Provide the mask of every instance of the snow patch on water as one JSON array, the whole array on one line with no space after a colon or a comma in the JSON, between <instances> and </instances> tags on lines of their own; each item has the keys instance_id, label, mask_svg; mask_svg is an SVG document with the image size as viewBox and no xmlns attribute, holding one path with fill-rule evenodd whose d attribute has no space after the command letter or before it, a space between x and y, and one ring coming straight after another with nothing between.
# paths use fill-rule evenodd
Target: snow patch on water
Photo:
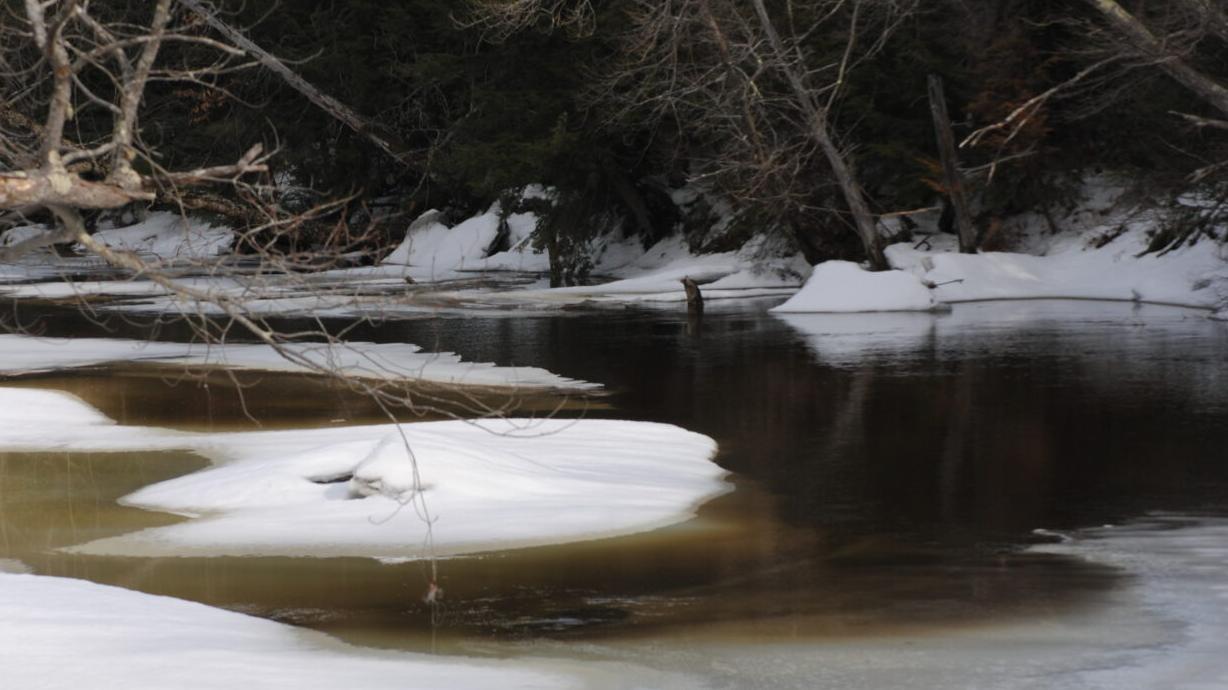
<instances>
[{"instance_id":1,"label":"snow patch on water","mask_svg":"<svg viewBox=\"0 0 1228 690\"><path fill-rule=\"evenodd\" d=\"M122 499L126 505L195 517L185 522L87 543L69 549L80 553L139 556L285 555L421 558L586 540L651 530L691 519L700 503L727 490L723 470L711 461L717 447L710 438L666 424L604 420L552 420L500 419L237 433L195 433L116 425L73 396L51 391L0 388L0 449L90 451L191 450L214 461L214 467L146 487ZM430 549L421 498L430 511ZM24 409L45 410L45 414L25 414Z\"/></svg>"},{"instance_id":2,"label":"snow patch on water","mask_svg":"<svg viewBox=\"0 0 1228 690\"><path fill-rule=\"evenodd\" d=\"M447 352L431 353L409 343L289 343L282 347L295 362L265 344L190 344L99 338L45 338L12 334L0 334L0 374L16 374L91 366L114 362L154 363L189 366L214 366L249 370L291 372L317 372L321 369L356 378L379 380L404 380L456 385L583 390L597 389L600 385L566 378L536 367L500 367L489 363L465 362L457 355Z\"/></svg>"},{"instance_id":3,"label":"snow patch on water","mask_svg":"<svg viewBox=\"0 0 1228 690\"><path fill-rule=\"evenodd\" d=\"M150 595L83 581L30 575L0 574L0 675L6 688L135 690L171 688L209 690L228 687L328 689L350 687L369 689L412 690L419 688L569 688L584 684L581 676L541 661L526 662L444 658L417 654L377 652L342 645L322 635L300 631L289 626L178 599Z\"/></svg>"}]
</instances>

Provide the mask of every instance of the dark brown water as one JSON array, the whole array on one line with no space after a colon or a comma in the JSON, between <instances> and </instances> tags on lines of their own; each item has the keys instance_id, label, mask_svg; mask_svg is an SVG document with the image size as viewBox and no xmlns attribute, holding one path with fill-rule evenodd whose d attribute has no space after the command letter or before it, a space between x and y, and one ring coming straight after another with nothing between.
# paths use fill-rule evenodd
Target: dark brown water
<instances>
[{"instance_id":1,"label":"dark brown water","mask_svg":"<svg viewBox=\"0 0 1228 690\"><path fill-rule=\"evenodd\" d=\"M586 402L585 415L671 422L710 435L720 443L719 463L734 473L735 491L707 504L694 522L639 536L441 561L444 605L431 609L421 602L426 568L420 563L383 564L363 559L123 559L61 554L55 547L179 518L115 507L114 499L146 483L189 471L201 461L183 455L4 455L0 460L0 558L18 558L42 573L70 575L210 603L332 632L350 640L384 646L472 651L475 642L556 638L573 641L711 634L734 640L815 639L983 624L1094 604L1117 583L1111 572L1065 559L1023 553L1036 528L1060 529L1113 522L1154 510L1224 512L1228 494L1228 327L1181 310L1084 303L967 305L948 315L777 318L757 311L710 313L698 332L679 315L632 310L538 318L436 318L372 326L354 338L413 342L458 352L472 360L545 367L562 375L606 383L611 395ZM378 410L344 390L294 376L244 377L243 397L224 376L203 382L130 367L21 378L3 384L69 389L123 422L201 429L251 428L250 415L273 427L379 421ZM80 332L72 321L50 318L48 331ZM550 399L524 405L548 410Z\"/></svg>"}]
</instances>

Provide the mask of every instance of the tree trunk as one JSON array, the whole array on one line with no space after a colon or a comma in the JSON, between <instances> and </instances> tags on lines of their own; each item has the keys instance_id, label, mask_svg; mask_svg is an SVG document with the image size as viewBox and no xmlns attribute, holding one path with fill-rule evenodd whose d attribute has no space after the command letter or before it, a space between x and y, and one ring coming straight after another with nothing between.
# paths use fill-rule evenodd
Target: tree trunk
<instances>
[{"instance_id":1,"label":"tree trunk","mask_svg":"<svg viewBox=\"0 0 1228 690\"><path fill-rule=\"evenodd\" d=\"M813 92L806 87L803 75L793 68L789 56L764 4L764 0L751 0L762 28L776 56L780 68L790 85L798 105L811 123L810 134L821 150L839 185L872 270L886 270L888 266L879 238L874 217L867 204L851 163L833 140L829 128L826 109L819 105Z\"/></svg>"},{"instance_id":2,"label":"tree trunk","mask_svg":"<svg viewBox=\"0 0 1228 690\"><path fill-rule=\"evenodd\" d=\"M853 218L871 269L876 270L885 270L889 267L881 245L873 216L865 201L863 193L857 181L851 164L845 158L843 153L831 138L826 125L826 120L822 115L816 114L816 122L812 130L812 134L822 151L837 180Z\"/></svg>"},{"instance_id":3,"label":"tree trunk","mask_svg":"<svg viewBox=\"0 0 1228 690\"><path fill-rule=\"evenodd\" d=\"M235 45L253 56L265 67L276 74L290 86L328 114L373 143L380 149L399 162L410 167L408 147L392 134L306 81L277 58L256 44L241 32L220 19L213 10L198 0L179 0L182 4L198 15Z\"/></svg>"},{"instance_id":4,"label":"tree trunk","mask_svg":"<svg viewBox=\"0 0 1228 690\"><path fill-rule=\"evenodd\" d=\"M88 181L62 169L49 171L40 169L13 173L0 173L0 209L48 206L52 204L88 209L106 209L117 208L138 200L149 201L154 199L152 192L128 190L115 185Z\"/></svg>"},{"instance_id":5,"label":"tree trunk","mask_svg":"<svg viewBox=\"0 0 1228 690\"><path fill-rule=\"evenodd\" d=\"M975 230L964 193L962 177L959 172L955 142L946 105L942 80L939 76L931 74L928 78L928 87L931 110L944 178L943 182L955 214L958 230L960 252L965 253L975 253L977 244Z\"/></svg>"},{"instance_id":6,"label":"tree trunk","mask_svg":"<svg viewBox=\"0 0 1228 690\"><path fill-rule=\"evenodd\" d=\"M1105 19L1137 49L1158 59L1156 65L1170 76L1221 112L1228 116L1228 89L1216 82L1166 50L1158 38L1134 16L1121 7L1116 0L1087 0Z\"/></svg>"}]
</instances>

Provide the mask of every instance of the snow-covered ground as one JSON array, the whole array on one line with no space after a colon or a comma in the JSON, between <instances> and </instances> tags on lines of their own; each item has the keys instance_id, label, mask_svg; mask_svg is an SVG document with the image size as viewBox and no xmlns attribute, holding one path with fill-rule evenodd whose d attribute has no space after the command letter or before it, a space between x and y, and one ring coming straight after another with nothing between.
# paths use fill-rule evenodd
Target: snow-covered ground
<instances>
[{"instance_id":1,"label":"snow-covered ground","mask_svg":"<svg viewBox=\"0 0 1228 690\"><path fill-rule=\"evenodd\" d=\"M1013 240L1015 252L984 251L973 255L958 253L953 235L930 235L922 244L898 243L885 249L891 267L910 276L911 280L861 277L846 268L838 277L830 270L817 269L805 289L779 310L792 312L921 311L932 309L932 303L922 299L917 287L929 287L934 301L947 304L987 300L1054 299L1086 299L1143 302L1211 309L1228 307L1228 245L1205 237L1194 245L1184 244L1168 252L1146 252L1152 236L1174 211L1158 208L1153 200L1132 198L1125 186L1108 177L1093 177L1084 184L1081 201L1065 214L1055 219L1056 233L1041 214L1028 214L1008 220L1000 232ZM1178 201L1178 205L1197 205L1197 198L1189 194ZM921 218L922 226L933 230L936 217Z\"/></svg>"},{"instance_id":2,"label":"snow-covered ground","mask_svg":"<svg viewBox=\"0 0 1228 690\"><path fill-rule=\"evenodd\" d=\"M550 288L543 283L518 290L482 295L460 293L462 297L499 302L577 303L582 302L649 303L682 303L686 298L680 281L687 276L701 284L705 300L779 296L791 294L811 271L800 255L773 256L764 248L765 238L754 240L739 250L720 253L696 255L689 250L682 237L667 237L645 250L637 239L625 240L606 239L597 256L593 274L614 279L583 286Z\"/></svg>"},{"instance_id":3,"label":"snow-covered ground","mask_svg":"<svg viewBox=\"0 0 1228 690\"><path fill-rule=\"evenodd\" d=\"M235 242L235 233L230 229L194 219L187 219L176 213L160 211L149 213L142 221L126 227L115 227L109 223L101 225L94 235L95 239L114 249L135 253L147 259L170 263L209 258L228 253ZM0 238L0 246L8 246L45 230L37 226L19 226L6 231ZM52 253L45 249L37 253L45 258Z\"/></svg>"},{"instance_id":4,"label":"snow-covered ground","mask_svg":"<svg viewBox=\"0 0 1228 690\"><path fill-rule=\"evenodd\" d=\"M427 211L412 224L400 245L382 261L382 266L402 268L403 274L419 281L433 282L464 277L465 272L484 271L516 271L539 272L548 270L549 262L545 253L532 251L531 236L538 219L533 213L509 213L507 220L509 250L496 253L490 251L498 236L501 212L499 203L495 203L486 212L449 227L438 220L441 215L436 211Z\"/></svg>"},{"instance_id":5,"label":"snow-covered ground","mask_svg":"<svg viewBox=\"0 0 1228 690\"><path fill-rule=\"evenodd\" d=\"M723 471L711 461L716 446L710 438L664 424L602 420L501 419L238 433L194 433L117 425L78 399L63 393L0 387L0 450L123 451L189 449L214 461L211 468L144 488L122 499L125 504L192 517L184 522L75 546L71 550L90 554L158 556L267 555L421 558L584 540L645 531L688 520L700 503L727 490Z\"/></svg>"},{"instance_id":6,"label":"snow-covered ground","mask_svg":"<svg viewBox=\"0 0 1228 690\"><path fill-rule=\"evenodd\" d=\"M1205 308L1213 308L1228 298L1228 250L1209 239L1161 256L1154 254L1141 255L1148 243L1145 226L1138 225L1099 249L1083 245L1074 236L1049 248L1044 255L985 251L975 255L917 250L908 245L894 245L886 250L892 266L937 286L933 290L936 299L948 303L983 300L1064 298L1133 301ZM1094 241L1094 232L1086 241Z\"/></svg>"},{"instance_id":7,"label":"snow-covered ground","mask_svg":"<svg viewBox=\"0 0 1228 690\"><path fill-rule=\"evenodd\" d=\"M286 356L266 344L193 344L101 338L54 338L0 333L0 374L16 374L91 366L116 362L147 363L285 372L318 372L322 370L350 377L374 380L417 381L449 385L510 387L524 389L593 390L600 385L566 378L536 367L501 367L488 363L464 362L456 354L426 352L414 344L357 342L335 343L293 343L282 346Z\"/></svg>"},{"instance_id":8,"label":"snow-covered ground","mask_svg":"<svg viewBox=\"0 0 1228 690\"><path fill-rule=\"evenodd\" d=\"M687 276L709 286L708 297L746 296L747 291L769 295L782 295L801 284L810 269L800 257L765 251L765 237L756 238L741 250L696 256L679 235L668 237L645 249L638 237L622 238L614 234L590 238L587 248L593 275L606 278L592 285L550 289L544 282L496 296L499 302L543 301L553 303L568 303L589 300L640 301L681 301L686 299L678 281ZM405 274L418 281L437 282L489 271L508 271L544 274L550 269L549 255L533 247L532 236L539 218L533 213L518 213L507 216L509 250L489 254L498 233L500 206L497 202L487 211L449 228L439 221L440 213L429 210L411 225L403 242L382 263L383 268L404 267ZM473 298L473 293L464 291L454 294L459 299ZM544 190L531 188L529 194L540 196Z\"/></svg>"},{"instance_id":9,"label":"snow-covered ground","mask_svg":"<svg viewBox=\"0 0 1228 690\"><path fill-rule=\"evenodd\" d=\"M95 233L94 238L111 248L136 253L143 256L169 262L183 260L204 259L228 253L235 240L234 233L229 229L192 219L186 220L180 215L167 212L153 212L138 224L122 228L104 227Z\"/></svg>"}]
</instances>

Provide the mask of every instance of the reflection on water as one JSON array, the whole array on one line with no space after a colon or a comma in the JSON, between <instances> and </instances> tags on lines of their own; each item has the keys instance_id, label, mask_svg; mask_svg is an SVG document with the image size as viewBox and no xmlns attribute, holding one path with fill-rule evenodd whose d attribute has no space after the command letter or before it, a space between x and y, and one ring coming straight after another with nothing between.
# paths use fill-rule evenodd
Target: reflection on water
<instances>
[{"instance_id":1,"label":"reflection on water","mask_svg":"<svg viewBox=\"0 0 1228 690\"><path fill-rule=\"evenodd\" d=\"M703 629L737 640L847 635L990 621L1093 603L1115 582L1110 572L1061 558L1020 553L1035 527L1061 528L1115 521L1152 509L1223 511L1228 468L1217 449L1228 447L1228 328L1187 311L1087 303L963 305L950 314L774 317L763 313L710 313L699 331L688 329L685 314L626 312L532 318L445 318L373 325L352 336L363 340L415 342L453 351L475 361L544 367L562 375L609 384L611 396L587 403L583 414L670 422L711 435L720 443L719 463L736 474L737 490L703 507L696 521L646 535L448 560L440 564L445 597L434 629L421 598L427 578L422 563L382 564L360 559L121 559L62 555L48 550L77 539L86 500L31 487L45 475L49 486L83 481L97 514L126 509L102 506L140 484L189 470L193 458L133 456L126 464L64 455L8 457L0 467L0 519L18 539L4 542L0 558L19 558L43 573L76 575L233 608L334 632L348 639L377 645L470 650L474 640L656 636ZM94 371L19 381L71 390L124 422L221 429L249 424L221 382L167 384L163 375ZM378 420L378 413L356 397L296 376L263 375L245 382L245 409L272 426ZM91 517L92 531L130 529L137 524ZM33 520L17 506L30 500L48 517ZM530 409L550 409L553 400L526 401Z\"/></svg>"},{"instance_id":2,"label":"reflection on water","mask_svg":"<svg viewBox=\"0 0 1228 690\"><path fill-rule=\"evenodd\" d=\"M3 386L59 390L76 395L122 424L166 427L195 431L232 431L297 428L389 422L386 412L357 386L298 373L226 371L213 368L195 369L144 363L138 365L124 364L0 378ZM376 382L386 392L400 394L413 403L413 408L395 410L400 421L427 421L499 414L502 410L515 415L586 414L609 408L600 391L572 393L565 397L543 391L515 392L474 387L452 389L435 384L412 384L392 388L395 384Z\"/></svg>"}]
</instances>

